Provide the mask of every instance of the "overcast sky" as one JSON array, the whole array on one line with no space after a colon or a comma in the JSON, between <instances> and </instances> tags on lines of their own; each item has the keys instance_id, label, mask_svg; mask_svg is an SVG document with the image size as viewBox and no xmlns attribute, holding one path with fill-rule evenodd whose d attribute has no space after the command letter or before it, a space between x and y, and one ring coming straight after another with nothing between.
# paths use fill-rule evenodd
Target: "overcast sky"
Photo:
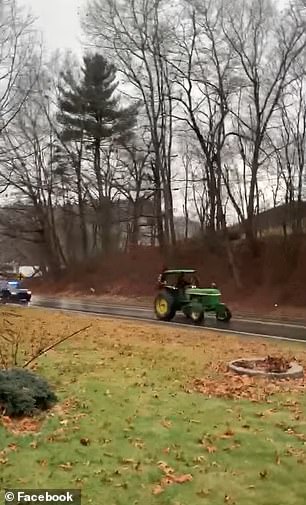
<instances>
[{"instance_id":1,"label":"overcast sky","mask_svg":"<svg viewBox=\"0 0 306 505\"><path fill-rule=\"evenodd\" d=\"M31 9L37 20L37 25L43 32L45 42L49 49L53 50L58 49L71 49L79 53L81 48L80 39L82 34L79 22L79 14L86 4L86 0L22 0L21 3Z\"/></svg>"},{"instance_id":2,"label":"overcast sky","mask_svg":"<svg viewBox=\"0 0 306 505\"><path fill-rule=\"evenodd\" d=\"M42 31L44 35L44 39L47 45L51 50L60 49L72 49L80 54L81 50L81 46L80 39L82 35L79 20L79 15L83 10L86 4L86 0L20 0L20 3L30 8L37 18L37 25ZM283 7L288 0L277 0L277 5Z\"/></svg>"}]
</instances>

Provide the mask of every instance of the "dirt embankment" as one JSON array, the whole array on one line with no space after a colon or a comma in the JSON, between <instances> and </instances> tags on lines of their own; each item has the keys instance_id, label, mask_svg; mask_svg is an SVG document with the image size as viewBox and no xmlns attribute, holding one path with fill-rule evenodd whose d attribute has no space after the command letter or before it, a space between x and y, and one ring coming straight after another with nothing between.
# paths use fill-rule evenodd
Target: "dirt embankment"
<instances>
[{"instance_id":1,"label":"dirt embankment","mask_svg":"<svg viewBox=\"0 0 306 505\"><path fill-rule=\"evenodd\" d=\"M234 247L236 260L243 286L241 290L237 290L230 271L224 247L219 243L192 242L178 246L170 252L167 258L163 257L157 248L138 248L128 253L118 253L108 257L97 258L71 268L56 279L51 278L32 281L33 291L37 293L87 296L131 298L140 300L144 303L154 296L158 274L163 266L170 268L196 267L202 285L207 286L214 281L222 291L224 299L237 311L301 318L306 317L306 237L292 238L286 241L279 238L260 241L257 258L252 257L244 242L236 243Z\"/></svg>"}]
</instances>

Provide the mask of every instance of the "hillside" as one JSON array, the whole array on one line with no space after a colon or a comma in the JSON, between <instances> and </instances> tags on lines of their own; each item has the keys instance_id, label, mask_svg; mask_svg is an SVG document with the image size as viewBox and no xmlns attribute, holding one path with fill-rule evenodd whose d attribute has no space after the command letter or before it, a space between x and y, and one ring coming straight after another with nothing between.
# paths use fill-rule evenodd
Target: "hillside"
<instances>
[{"instance_id":1,"label":"hillside","mask_svg":"<svg viewBox=\"0 0 306 505\"><path fill-rule=\"evenodd\" d=\"M37 293L75 295L82 296L90 295L92 287L95 291L95 296L143 298L154 296L157 276L162 267L192 267L197 268L202 286L215 282L222 291L225 299L239 309L251 311L275 312L275 303L279 311L289 307L295 307L297 311L303 311L306 306L306 238L291 238L287 241L278 237L271 237L261 241L259 245L259 256L255 259L251 257L243 240L235 245L235 254L243 286L241 290L237 290L229 270L224 249L221 244L214 244L195 242L181 245L171 252L168 258L163 258L157 248L138 248L129 253L119 253L107 258L98 258L84 264L77 264L58 279L47 278L33 281L33 290Z\"/></svg>"}]
</instances>

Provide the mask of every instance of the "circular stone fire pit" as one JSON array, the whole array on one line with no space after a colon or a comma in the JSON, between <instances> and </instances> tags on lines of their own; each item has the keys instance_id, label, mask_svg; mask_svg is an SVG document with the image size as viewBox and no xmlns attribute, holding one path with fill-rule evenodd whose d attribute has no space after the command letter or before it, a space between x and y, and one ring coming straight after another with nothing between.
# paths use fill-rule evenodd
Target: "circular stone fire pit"
<instances>
[{"instance_id":1,"label":"circular stone fire pit","mask_svg":"<svg viewBox=\"0 0 306 505\"><path fill-rule=\"evenodd\" d=\"M244 375L275 379L295 379L302 378L304 375L303 367L294 361L290 362L282 358L268 357L264 358L250 358L234 360L229 363L229 369L239 375Z\"/></svg>"}]
</instances>

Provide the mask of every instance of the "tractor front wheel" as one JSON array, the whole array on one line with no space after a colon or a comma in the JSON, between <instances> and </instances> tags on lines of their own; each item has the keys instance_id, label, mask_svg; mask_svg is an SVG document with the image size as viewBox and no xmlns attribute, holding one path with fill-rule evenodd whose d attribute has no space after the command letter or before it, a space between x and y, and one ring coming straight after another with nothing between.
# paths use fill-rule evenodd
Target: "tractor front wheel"
<instances>
[{"instance_id":1,"label":"tractor front wheel","mask_svg":"<svg viewBox=\"0 0 306 505\"><path fill-rule=\"evenodd\" d=\"M228 322L231 320L232 316L232 315L229 309L225 306L218 308L216 312L216 317L217 321L224 322Z\"/></svg>"},{"instance_id":2,"label":"tractor front wheel","mask_svg":"<svg viewBox=\"0 0 306 505\"><path fill-rule=\"evenodd\" d=\"M171 321L174 317L176 313L174 297L167 291L163 291L155 297L154 305L155 313L157 318L162 321Z\"/></svg>"}]
</instances>

